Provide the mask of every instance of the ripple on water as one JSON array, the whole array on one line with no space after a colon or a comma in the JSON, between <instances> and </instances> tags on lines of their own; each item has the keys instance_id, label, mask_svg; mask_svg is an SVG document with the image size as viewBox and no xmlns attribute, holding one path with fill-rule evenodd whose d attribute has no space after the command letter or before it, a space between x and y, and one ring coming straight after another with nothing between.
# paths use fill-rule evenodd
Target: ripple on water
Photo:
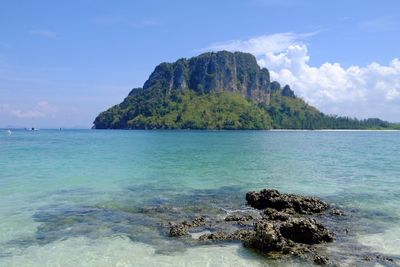
<instances>
[{"instance_id":1,"label":"ripple on water","mask_svg":"<svg viewBox=\"0 0 400 267\"><path fill-rule=\"evenodd\" d=\"M41 246L32 246L27 249L23 255L14 255L9 258L0 258L0 265L9 266L40 267L45 266L61 266L65 267L92 266L102 267L117 266L179 266L216 266L214 267L224 266L308 266L295 261L279 262L271 260L267 261L258 255L246 250L239 245L211 246L202 246L189 248L183 252L177 252L166 254L159 254L152 246L141 243L133 242L126 238L121 237L101 238L94 240L83 237L77 237Z\"/></svg>"},{"instance_id":2,"label":"ripple on water","mask_svg":"<svg viewBox=\"0 0 400 267\"><path fill-rule=\"evenodd\" d=\"M358 238L359 242L371 248L372 251L383 253L391 255L399 255L400 245L400 227L396 226L385 230L383 233L369 234L360 235Z\"/></svg>"},{"instance_id":3,"label":"ripple on water","mask_svg":"<svg viewBox=\"0 0 400 267\"><path fill-rule=\"evenodd\" d=\"M212 246L205 248L190 239L178 239L166 238L166 228L162 227L163 223L193 218L200 215L214 216L220 219L233 210L240 210L247 209L244 200L244 192L238 187L223 187L218 189L194 190L184 193L177 193L168 189L160 190L150 195L141 188L130 188L120 198L101 202L93 206L56 204L46 205L37 210L32 219L39 224L35 236L13 240L8 243L9 247L26 250L22 254L29 258L29 253L46 253L42 248L52 246L67 249L74 242L84 250L93 249L92 253L96 254L98 249L108 240L124 242L131 241L127 247L131 247L133 253L144 253L158 255L181 255L183 262L201 265L209 262L201 260L200 254L198 262L191 262L185 255L190 255L195 252L202 253L212 253L219 250L224 254L226 248L240 258L249 257L254 260L254 265L259 267L260 262L256 263L260 256L255 256L240 246L234 245ZM387 221L391 214L384 211L359 209L357 210L347 210L349 216L332 219L332 217L318 217L327 225L338 231L334 249L331 245L328 253L334 260L351 264L358 263L364 263L361 258L368 254L368 246L375 240L383 237L379 234L368 235L357 240L354 233L347 235L341 228L347 227L356 231L371 234L371 229L376 229L376 225L360 226L360 222L371 217L382 216ZM4 252L3 258L12 258L18 262L18 253ZM378 251L390 254L395 251L386 248L378 247ZM386 245L393 248L393 244L386 243ZM157 256L159 260L164 260L162 256ZM269 265L277 262L269 261ZM119 261L114 257L112 261ZM227 258L225 264L230 263ZM100 265L107 262L99 262ZM283 264L284 260L278 263ZM192 235L197 236L197 232Z\"/></svg>"}]
</instances>

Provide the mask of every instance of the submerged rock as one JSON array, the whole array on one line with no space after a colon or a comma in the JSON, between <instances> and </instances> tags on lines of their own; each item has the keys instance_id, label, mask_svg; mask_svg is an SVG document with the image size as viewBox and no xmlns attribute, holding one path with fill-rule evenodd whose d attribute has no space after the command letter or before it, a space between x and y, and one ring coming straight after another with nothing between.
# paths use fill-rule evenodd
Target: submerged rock
<instances>
[{"instance_id":1,"label":"submerged rock","mask_svg":"<svg viewBox=\"0 0 400 267\"><path fill-rule=\"evenodd\" d=\"M289 209L294 211L298 213L305 214L320 213L324 211L328 208L327 204L319 199L314 197L309 197L291 194L282 194L278 191L273 189L265 189L258 192L253 191L246 194L246 199L249 205L257 209L273 208L280 211L281 210Z\"/></svg>"},{"instance_id":2,"label":"submerged rock","mask_svg":"<svg viewBox=\"0 0 400 267\"><path fill-rule=\"evenodd\" d=\"M248 226L252 226L254 223L255 217L249 214L230 214L232 215L228 215L225 219L226 222L236 222L237 224L237 225L245 227Z\"/></svg>"},{"instance_id":3,"label":"submerged rock","mask_svg":"<svg viewBox=\"0 0 400 267\"><path fill-rule=\"evenodd\" d=\"M374 261L390 263L394 263L394 260L392 258L384 256L385 255L376 254L378 255L373 255L365 256L363 259L363 260L368 261Z\"/></svg>"},{"instance_id":4,"label":"submerged rock","mask_svg":"<svg viewBox=\"0 0 400 267\"><path fill-rule=\"evenodd\" d=\"M204 240L202 241L209 240L213 241L234 240L243 241L247 240L253 236L254 235L254 231L253 230L249 230L241 229L229 234L225 232L216 232L212 233L204 234L199 237L199 240Z\"/></svg>"},{"instance_id":5,"label":"submerged rock","mask_svg":"<svg viewBox=\"0 0 400 267\"><path fill-rule=\"evenodd\" d=\"M190 227L197 227L201 226L205 224L205 218L203 217L198 217L194 219L191 223Z\"/></svg>"},{"instance_id":6,"label":"submerged rock","mask_svg":"<svg viewBox=\"0 0 400 267\"><path fill-rule=\"evenodd\" d=\"M199 240L204 240L202 241L209 240L213 241L222 240L229 240L228 236L230 236L227 233L223 232L213 232L215 233L210 233L201 235L199 238Z\"/></svg>"},{"instance_id":7,"label":"submerged rock","mask_svg":"<svg viewBox=\"0 0 400 267\"><path fill-rule=\"evenodd\" d=\"M186 221L183 222L172 226L170 230L170 236L175 237L180 236L184 236L188 234L189 228L189 223Z\"/></svg>"},{"instance_id":8,"label":"submerged rock","mask_svg":"<svg viewBox=\"0 0 400 267\"><path fill-rule=\"evenodd\" d=\"M331 209L330 214L330 215L337 216L345 216L346 214L342 211L338 209L335 208Z\"/></svg>"},{"instance_id":9,"label":"submerged rock","mask_svg":"<svg viewBox=\"0 0 400 267\"><path fill-rule=\"evenodd\" d=\"M329 259L325 256L320 255L316 255L314 258L314 263L318 264L319 265L325 265L329 263Z\"/></svg>"},{"instance_id":10,"label":"submerged rock","mask_svg":"<svg viewBox=\"0 0 400 267\"><path fill-rule=\"evenodd\" d=\"M201 226L205 225L205 218L203 217L198 217L191 221L184 221L175 225L171 226L170 231L170 236L175 237L179 236L183 236L188 235L189 229L192 228Z\"/></svg>"},{"instance_id":11,"label":"submerged rock","mask_svg":"<svg viewBox=\"0 0 400 267\"><path fill-rule=\"evenodd\" d=\"M238 222L249 221L254 220L254 217L250 215L230 214L232 215L228 215L225 219L225 221L234 221Z\"/></svg>"},{"instance_id":12,"label":"submerged rock","mask_svg":"<svg viewBox=\"0 0 400 267\"><path fill-rule=\"evenodd\" d=\"M141 208L139 208L138 212L142 213L151 214L156 214L165 213L176 214L180 212L180 211L177 207L170 205L148 205Z\"/></svg>"}]
</instances>

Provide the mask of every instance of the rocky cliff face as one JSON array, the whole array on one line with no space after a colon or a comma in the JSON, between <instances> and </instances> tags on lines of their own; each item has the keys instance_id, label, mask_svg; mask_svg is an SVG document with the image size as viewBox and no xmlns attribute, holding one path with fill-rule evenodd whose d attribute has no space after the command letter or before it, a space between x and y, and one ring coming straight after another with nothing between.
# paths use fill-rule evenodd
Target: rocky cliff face
<instances>
[{"instance_id":1,"label":"rocky cliff face","mask_svg":"<svg viewBox=\"0 0 400 267\"><path fill-rule=\"evenodd\" d=\"M143 90L158 89L163 95L169 95L175 90L181 90L190 89L199 93L220 92L226 92L239 93L246 98L258 103L269 103L271 90L275 90L280 89L280 85L271 89L270 75L267 69L259 67L254 56L247 53L237 52L233 53L224 51L213 53L205 53L189 59L180 59L174 63L163 63L157 66L143 86Z\"/></svg>"}]
</instances>

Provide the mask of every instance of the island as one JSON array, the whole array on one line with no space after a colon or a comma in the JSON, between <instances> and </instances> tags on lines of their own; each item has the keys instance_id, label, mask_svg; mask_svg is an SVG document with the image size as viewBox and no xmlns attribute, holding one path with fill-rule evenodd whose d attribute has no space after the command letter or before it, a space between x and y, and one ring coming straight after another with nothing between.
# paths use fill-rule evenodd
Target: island
<instances>
[{"instance_id":1,"label":"island","mask_svg":"<svg viewBox=\"0 0 400 267\"><path fill-rule=\"evenodd\" d=\"M162 63L158 65L145 83L142 88L134 88L122 102L99 114L94 121L93 129L208 129L223 130L304 129L400 129L400 124L392 123L375 118L360 119L325 114L307 103L295 94L288 84L283 86L278 82L270 80L270 74L267 68L260 68L254 56L248 53L220 51L204 53L198 56L187 59L182 58L173 63Z\"/></svg>"}]
</instances>

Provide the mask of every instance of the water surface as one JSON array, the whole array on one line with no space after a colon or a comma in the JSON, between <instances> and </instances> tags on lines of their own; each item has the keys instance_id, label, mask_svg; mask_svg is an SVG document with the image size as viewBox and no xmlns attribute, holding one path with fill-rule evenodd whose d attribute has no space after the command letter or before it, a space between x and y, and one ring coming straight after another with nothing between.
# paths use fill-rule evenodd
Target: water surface
<instances>
[{"instance_id":1,"label":"water surface","mask_svg":"<svg viewBox=\"0 0 400 267\"><path fill-rule=\"evenodd\" d=\"M42 130L34 132L16 131L9 137L5 131L0 131L0 266L249 266L304 265L304 262L290 261L279 262L267 259L234 243L199 246L165 237L159 222L206 211L215 214L245 208L244 195L246 191L267 188L275 188L282 191L317 196L344 209L351 215L342 223L352 231L328 247L328 251L342 263L359 264L359 253L383 254L398 259L400 255L400 167L400 132L365 131L159 131ZM157 206L173 209L166 213L158 213Z\"/></svg>"}]
</instances>

